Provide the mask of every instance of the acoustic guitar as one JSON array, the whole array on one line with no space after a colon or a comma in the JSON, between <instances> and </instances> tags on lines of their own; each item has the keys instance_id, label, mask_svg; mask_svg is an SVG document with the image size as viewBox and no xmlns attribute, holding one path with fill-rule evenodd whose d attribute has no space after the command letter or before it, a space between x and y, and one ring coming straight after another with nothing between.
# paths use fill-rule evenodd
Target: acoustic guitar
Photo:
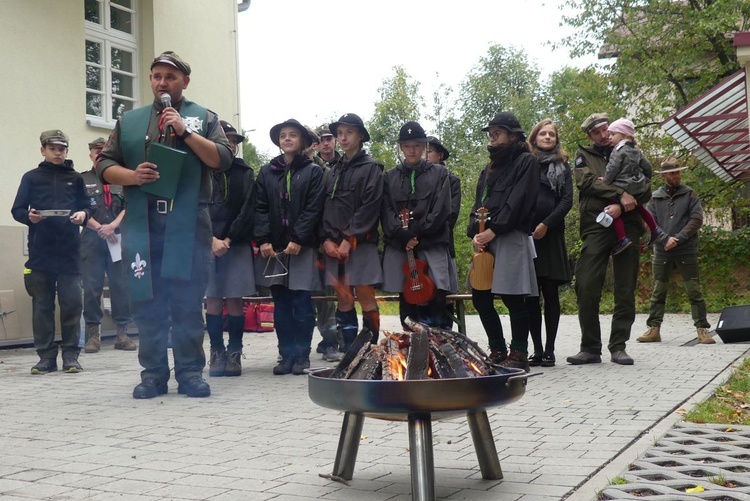
<instances>
[{"instance_id":1,"label":"acoustic guitar","mask_svg":"<svg viewBox=\"0 0 750 501\"><path fill-rule=\"evenodd\" d=\"M472 259L472 266L469 272L469 283L472 288L481 291L491 290L494 271L494 256L486 249L481 252L475 252ZM476 214L479 225L479 233L485 231L486 221L490 218L488 217L489 209L482 207L477 210Z\"/></svg>"},{"instance_id":2,"label":"acoustic guitar","mask_svg":"<svg viewBox=\"0 0 750 501\"><path fill-rule=\"evenodd\" d=\"M407 261L403 266L403 272L406 278L403 292L405 301L410 304L417 305L425 304L432 300L436 294L436 288L434 283L427 274L427 261L415 258L412 250L407 250ZM399 214L403 228L408 229L410 221L410 211L404 208Z\"/></svg>"}]
</instances>

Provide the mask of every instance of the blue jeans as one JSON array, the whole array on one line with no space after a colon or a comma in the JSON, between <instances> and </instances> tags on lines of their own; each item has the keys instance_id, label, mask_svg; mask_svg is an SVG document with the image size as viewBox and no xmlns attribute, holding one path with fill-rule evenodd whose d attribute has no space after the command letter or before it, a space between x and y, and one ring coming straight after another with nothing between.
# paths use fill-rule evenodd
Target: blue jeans
<instances>
[{"instance_id":1,"label":"blue jeans","mask_svg":"<svg viewBox=\"0 0 750 501\"><path fill-rule=\"evenodd\" d=\"M275 307L274 314L274 319L279 351L283 357L289 357L299 354L309 354L315 325L315 314L310 291L291 290L281 285L273 285L271 289Z\"/></svg>"},{"instance_id":2,"label":"blue jeans","mask_svg":"<svg viewBox=\"0 0 750 501\"><path fill-rule=\"evenodd\" d=\"M81 282L80 275L37 271L33 270L28 274L24 275L24 281L27 292L32 298L32 321L34 346L40 358L47 358L56 359L59 348L54 344L55 332L55 295L60 305L61 341L62 358L77 359L80 351L79 344L81 310L82 312Z\"/></svg>"}]
</instances>

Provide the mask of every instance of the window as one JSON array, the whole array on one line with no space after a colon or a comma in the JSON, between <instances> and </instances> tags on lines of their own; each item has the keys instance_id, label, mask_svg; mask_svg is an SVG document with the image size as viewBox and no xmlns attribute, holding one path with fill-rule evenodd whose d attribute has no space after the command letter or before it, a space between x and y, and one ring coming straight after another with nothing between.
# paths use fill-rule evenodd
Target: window
<instances>
[{"instance_id":1,"label":"window","mask_svg":"<svg viewBox=\"0 0 750 501\"><path fill-rule=\"evenodd\" d=\"M137 102L137 72L138 62L136 22L136 0L85 0L85 24L86 30L85 53L86 75L86 114L89 124L101 127L113 128L115 121L127 111L133 109Z\"/></svg>"}]
</instances>

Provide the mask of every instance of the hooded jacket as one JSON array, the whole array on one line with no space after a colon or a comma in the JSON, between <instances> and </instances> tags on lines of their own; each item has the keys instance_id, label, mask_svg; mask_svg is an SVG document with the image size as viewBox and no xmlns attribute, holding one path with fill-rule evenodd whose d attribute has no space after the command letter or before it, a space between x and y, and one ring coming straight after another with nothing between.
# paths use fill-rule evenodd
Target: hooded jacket
<instances>
[{"instance_id":1,"label":"hooded jacket","mask_svg":"<svg viewBox=\"0 0 750 501\"><path fill-rule=\"evenodd\" d=\"M386 244L401 249L415 236L420 241L417 249L439 244L449 245L449 219L451 208L451 199L448 170L441 166L423 160L413 169L403 163L385 173L381 220ZM409 228L403 228L400 212L406 208L411 212Z\"/></svg>"},{"instance_id":2,"label":"hooded jacket","mask_svg":"<svg viewBox=\"0 0 750 501\"><path fill-rule=\"evenodd\" d=\"M248 243L252 239L253 231L255 200L254 170L248 166L242 158L235 157L227 170L212 172L212 194L209 209L213 231L213 236L222 240L229 237L233 243Z\"/></svg>"},{"instance_id":3,"label":"hooded jacket","mask_svg":"<svg viewBox=\"0 0 750 501\"><path fill-rule=\"evenodd\" d=\"M471 212L467 234L472 239L479 231L476 214L477 210L484 205L489 211L489 219L486 224L486 229L492 229L497 236L516 230L529 234L533 230L534 214L538 196L540 175L538 162L530 152L519 144L509 152L507 159L498 165L488 164L479 176L474 205Z\"/></svg>"},{"instance_id":4,"label":"hooded jacket","mask_svg":"<svg viewBox=\"0 0 750 501\"><path fill-rule=\"evenodd\" d=\"M338 245L345 238L353 238L360 243L366 242L378 244L378 228L383 192L383 165L379 164L363 150L359 150L350 161L343 156L325 176L326 193L322 223L322 240L330 239Z\"/></svg>"},{"instance_id":5,"label":"hooded jacket","mask_svg":"<svg viewBox=\"0 0 750 501\"><path fill-rule=\"evenodd\" d=\"M90 216L89 201L82 176L73 170L73 162L66 159L61 166L45 161L36 168L24 174L12 207L12 214L15 220L29 227L28 242L29 258L25 265L28 269L54 273L79 273L80 241L80 228L71 222L68 217L47 217L35 224L30 222L27 212L32 208L37 210L54 209L70 210L71 215L75 212L82 211L86 213L85 225Z\"/></svg>"},{"instance_id":6,"label":"hooded jacket","mask_svg":"<svg viewBox=\"0 0 750 501\"><path fill-rule=\"evenodd\" d=\"M290 241L302 246L317 247L318 243L317 227L323 211L324 194L323 171L306 155L296 155L289 167L284 164L284 156L280 155L272 160L269 164L262 167L256 181L256 199L254 236L258 245L270 242L276 251L284 250Z\"/></svg>"}]
</instances>

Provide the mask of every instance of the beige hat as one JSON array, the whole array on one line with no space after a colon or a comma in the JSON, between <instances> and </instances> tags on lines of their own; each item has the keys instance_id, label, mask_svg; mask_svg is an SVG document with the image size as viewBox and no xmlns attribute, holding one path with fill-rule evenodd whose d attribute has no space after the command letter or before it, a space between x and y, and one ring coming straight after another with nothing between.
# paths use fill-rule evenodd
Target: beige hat
<instances>
[{"instance_id":1,"label":"beige hat","mask_svg":"<svg viewBox=\"0 0 750 501\"><path fill-rule=\"evenodd\" d=\"M49 143L56 144L63 146L67 148L69 144L69 140L68 136L58 129L48 130L41 133L40 137L40 141L43 146Z\"/></svg>"},{"instance_id":2,"label":"beige hat","mask_svg":"<svg viewBox=\"0 0 750 501\"><path fill-rule=\"evenodd\" d=\"M654 172L661 174L680 171L684 170L688 168L687 166L680 166L679 160L674 157L668 156L661 164L662 170Z\"/></svg>"}]
</instances>

